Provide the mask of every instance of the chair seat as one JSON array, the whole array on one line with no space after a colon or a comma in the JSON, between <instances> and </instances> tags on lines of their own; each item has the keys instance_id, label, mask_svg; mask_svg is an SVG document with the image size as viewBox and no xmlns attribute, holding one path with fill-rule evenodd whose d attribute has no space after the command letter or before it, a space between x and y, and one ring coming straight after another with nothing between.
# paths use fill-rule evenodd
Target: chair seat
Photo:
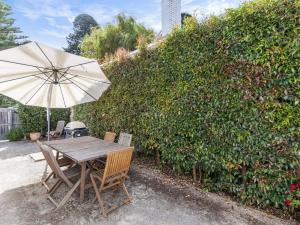
<instances>
[{"instance_id":1,"label":"chair seat","mask_svg":"<svg viewBox=\"0 0 300 225\"><path fill-rule=\"evenodd\" d=\"M57 160L60 167L67 166L73 164L74 162L70 159L66 157L61 157L63 158L60 158Z\"/></svg>"},{"instance_id":2,"label":"chair seat","mask_svg":"<svg viewBox=\"0 0 300 225\"><path fill-rule=\"evenodd\" d=\"M95 172L95 170L91 172L91 175L99 179L100 180L104 179L103 178L104 173L104 169L99 169L101 170L96 170Z\"/></svg>"},{"instance_id":3,"label":"chair seat","mask_svg":"<svg viewBox=\"0 0 300 225\"><path fill-rule=\"evenodd\" d=\"M79 165L75 165L75 166L68 168L65 170L63 170L64 175L65 174L67 178L72 178L80 175L81 170L81 166Z\"/></svg>"},{"instance_id":4,"label":"chair seat","mask_svg":"<svg viewBox=\"0 0 300 225\"><path fill-rule=\"evenodd\" d=\"M51 131L48 133L52 136L56 134L56 131Z\"/></svg>"}]
</instances>

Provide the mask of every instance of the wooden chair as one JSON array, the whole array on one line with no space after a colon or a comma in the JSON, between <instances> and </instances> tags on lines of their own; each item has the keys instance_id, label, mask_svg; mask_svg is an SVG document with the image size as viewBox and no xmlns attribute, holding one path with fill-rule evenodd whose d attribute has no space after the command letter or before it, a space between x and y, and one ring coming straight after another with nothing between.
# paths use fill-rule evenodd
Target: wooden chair
<instances>
[{"instance_id":1,"label":"wooden chair","mask_svg":"<svg viewBox=\"0 0 300 225\"><path fill-rule=\"evenodd\" d=\"M105 141L114 142L115 141L116 133L112 132L106 132L104 138Z\"/></svg>"},{"instance_id":2,"label":"wooden chair","mask_svg":"<svg viewBox=\"0 0 300 225\"><path fill-rule=\"evenodd\" d=\"M103 168L103 166L106 162L106 157L101 157L101 158L96 160L91 164L94 169L98 169ZM104 138L104 140L112 143L115 141L116 133L112 132L106 132Z\"/></svg>"},{"instance_id":3,"label":"wooden chair","mask_svg":"<svg viewBox=\"0 0 300 225\"><path fill-rule=\"evenodd\" d=\"M45 145L41 145L41 150L43 153L47 162L54 173L58 177L58 181L49 189L47 198L56 206L56 210L62 207L67 201L71 196L72 194L80 184L80 179L78 179L76 183L72 183L71 179L79 176L80 174L81 169L79 165L74 166L62 171L52 151L49 147ZM56 191L62 183L65 183L69 189L70 189L62 200L58 203L52 198L52 196Z\"/></svg>"},{"instance_id":4,"label":"wooden chair","mask_svg":"<svg viewBox=\"0 0 300 225\"><path fill-rule=\"evenodd\" d=\"M93 171L90 175L92 182L93 187L95 191L97 200L98 200L100 207L100 213L101 211L105 217L107 214L119 207L123 205L131 202L131 199L124 183L131 163L132 153L132 149L127 149L127 150L111 152L108 155L106 163L104 170ZM127 198L118 205L114 205L109 208L105 206L101 196L104 191L108 189L115 189L118 188L122 188ZM97 180L101 183L98 187L96 180Z\"/></svg>"},{"instance_id":5,"label":"wooden chair","mask_svg":"<svg viewBox=\"0 0 300 225\"><path fill-rule=\"evenodd\" d=\"M50 137L55 138L60 137L63 133L64 128L65 124L65 121L58 121L57 124L56 130L54 131L50 131Z\"/></svg>"},{"instance_id":6,"label":"wooden chair","mask_svg":"<svg viewBox=\"0 0 300 225\"><path fill-rule=\"evenodd\" d=\"M118 144L123 145L129 147L130 147L132 139L132 134L125 133L121 132L119 137Z\"/></svg>"},{"instance_id":7,"label":"wooden chair","mask_svg":"<svg viewBox=\"0 0 300 225\"><path fill-rule=\"evenodd\" d=\"M60 167L70 167L76 163L71 160L71 159L64 157L58 158L58 154L57 153L56 159L59 166ZM48 184L47 183L50 178L55 175L53 171L50 173L45 177L43 177L41 181L42 185L44 185L48 192L50 189L50 188ZM41 145L42 147L42 143L41 142L37 140L37 143L41 151L44 156L44 158L46 158L43 151L42 150Z\"/></svg>"}]
</instances>

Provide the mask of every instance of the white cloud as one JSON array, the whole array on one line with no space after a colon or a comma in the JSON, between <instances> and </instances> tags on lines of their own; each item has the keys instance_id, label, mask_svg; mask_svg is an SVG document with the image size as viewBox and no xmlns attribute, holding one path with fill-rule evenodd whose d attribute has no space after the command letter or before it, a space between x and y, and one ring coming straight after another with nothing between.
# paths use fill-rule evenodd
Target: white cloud
<instances>
[{"instance_id":1,"label":"white cloud","mask_svg":"<svg viewBox=\"0 0 300 225\"><path fill-rule=\"evenodd\" d=\"M182 6L188 5L194 2L197 2L194 0L182 0L181 3Z\"/></svg>"},{"instance_id":2,"label":"white cloud","mask_svg":"<svg viewBox=\"0 0 300 225\"><path fill-rule=\"evenodd\" d=\"M34 20L39 18L42 17L51 17L55 18L60 17L67 18L68 21L72 22L76 14L73 10L72 12L70 5L69 5L58 0L24 0L16 6L16 10L20 12L26 17Z\"/></svg>"},{"instance_id":3,"label":"white cloud","mask_svg":"<svg viewBox=\"0 0 300 225\"><path fill-rule=\"evenodd\" d=\"M147 27L154 29L154 31L159 32L161 29L161 12L162 11L158 10L154 12L153 12L150 14L145 13L138 16L137 19L138 22L143 24Z\"/></svg>"},{"instance_id":4,"label":"white cloud","mask_svg":"<svg viewBox=\"0 0 300 225\"><path fill-rule=\"evenodd\" d=\"M42 29L44 30L40 31L41 34L54 37L57 38L65 39L65 38L67 35L67 33L62 33L58 31L54 30L46 29Z\"/></svg>"},{"instance_id":5,"label":"white cloud","mask_svg":"<svg viewBox=\"0 0 300 225\"><path fill-rule=\"evenodd\" d=\"M81 7L81 13L85 13L91 15L99 24L103 25L107 23L108 22L112 22L115 15L116 16L119 12L123 11L121 9L113 8L108 7L101 4L94 3L96 4L86 4L85 6Z\"/></svg>"},{"instance_id":6,"label":"white cloud","mask_svg":"<svg viewBox=\"0 0 300 225\"><path fill-rule=\"evenodd\" d=\"M71 31L72 27L72 25L71 24L67 25L64 25L57 23L56 19L51 17L45 17L45 21L46 19L47 21L50 26L59 30L67 31Z\"/></svg>"}]
</instances>

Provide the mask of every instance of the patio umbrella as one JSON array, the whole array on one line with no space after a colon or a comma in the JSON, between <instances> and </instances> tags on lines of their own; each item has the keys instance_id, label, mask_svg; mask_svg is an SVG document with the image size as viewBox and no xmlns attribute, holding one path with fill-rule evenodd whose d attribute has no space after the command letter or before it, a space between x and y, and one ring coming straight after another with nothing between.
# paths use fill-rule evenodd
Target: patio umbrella
<instances>
[{"instance_id":1,"label":"patio umbrella","mask_svg":"<svg viewBox=\"0 0 300 225\"><path fill-rule=\"evenodd\" d=\"M71 54L45 45L37 42L32 42L27 44L6 50L0 51L0 93L20 102L25 105L38 106L47 108L48 134L49 141L50 123L50 108L67 108L75 105L97 100L109 86L110 82L105 76L96 60L86 58Z\"/></svg>"}]
</instances>

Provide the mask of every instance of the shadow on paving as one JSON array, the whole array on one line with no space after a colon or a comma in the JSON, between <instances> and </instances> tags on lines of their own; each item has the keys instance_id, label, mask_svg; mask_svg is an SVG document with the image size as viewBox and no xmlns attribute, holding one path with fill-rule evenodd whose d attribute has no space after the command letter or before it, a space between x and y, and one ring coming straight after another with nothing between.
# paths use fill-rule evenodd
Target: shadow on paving
<instances>
[{"instance_id":1,"label":"shadow on paving","mask_svg":"<svg viewBox=\"0 0 300 225\"><path fill-rule=\"evenodd\" d=\"M236 224L240 225L247 224L265 224L248 216L242 215L236 212L229 207L225 207L221 204L209 201L205 193L199 196L194 196L190 193L172 186L165 185L148 175L137 172L134 168L127 183L128 189L134 200L132 204L126 205L115 211L105 218L100 214L97 202L93 203L94 193L92 189L86 190L86 198L84 204L79 204L79 194L76 192L63 208L57 211L53 211L54 207L52 203L46 199L45 190L40 184L35 184L3 192L0 196L0 216L2 225L23 224L21 225L56 224L64 224L68 225L81 224L105 224L110 225L117 224L121 225L132 224L157 224L176 225L187 224L191 225L196 224L208 225L217 224L228 224L232 225ZM60 200L67 189L61 187L55 197ZM105 196L115 200L120 200L117 194L114 199L112 196Z\"/></svg>"},{"instance_id":2,"label":"shadow on paving","mask_svg":"<svg viewBox=\"0 0 300 225\"><path fill-rule=\"evenodd\" d=\"M4 141L0 141L0 159L7 159L19 156L22 156L40 151L38 148L38 147L34 142L26 141L8 142Z\"/></svg>"}]
</instances>

